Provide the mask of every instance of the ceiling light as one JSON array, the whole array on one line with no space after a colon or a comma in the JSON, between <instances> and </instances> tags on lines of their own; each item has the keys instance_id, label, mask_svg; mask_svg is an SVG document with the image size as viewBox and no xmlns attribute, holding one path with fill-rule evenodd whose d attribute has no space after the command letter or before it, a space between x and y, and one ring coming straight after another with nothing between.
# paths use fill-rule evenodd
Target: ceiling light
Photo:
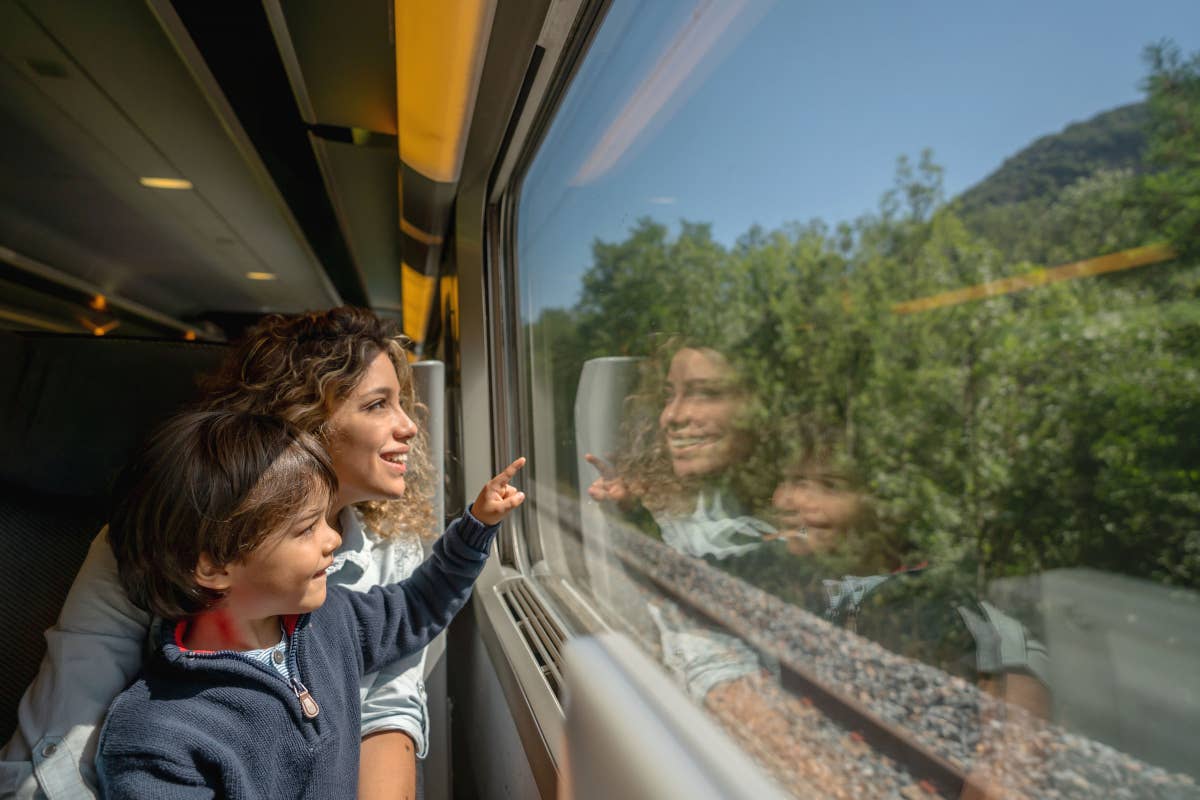
<instances>
[{"instance_id":1,"label":"ceiling light","mask_svg":"<svg viewBox=\"0 0 1200 800\"><path fill-rule=\"evenodd\" d=\"M246 273L245 277L251 280L262 281L276 280L276 274L269 272L252 271Z\"/></svg>"},{"instance_id":2,"label":"ceiling light","mask_svg":"<svg viewBox=\"0 0 1200 800\"><path fill-rule=\"evenodd\" d=\"M119 326L120 320L111 320L105 324L101 325L95 323L83 317L76 318L95 336L100 337L105 335Z\"/></svg>"},{"instance_id":3,"label":"ceiling light","mask_svg":"<svg viewBox=\"0 0 1200 800\"><path fill-rule=\"evenodd\" d=\"M174 190L189 190L193 188L193 184L187 180L175 178L153 177L140 177L139 181L141 185L148 188Z\"/></svg>"}]
</instances>

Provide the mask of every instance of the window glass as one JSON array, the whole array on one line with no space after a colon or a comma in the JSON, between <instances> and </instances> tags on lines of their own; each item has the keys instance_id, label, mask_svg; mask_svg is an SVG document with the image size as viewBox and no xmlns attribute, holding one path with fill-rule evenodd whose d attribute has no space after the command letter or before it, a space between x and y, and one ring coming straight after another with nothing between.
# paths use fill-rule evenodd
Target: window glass
<instances>
[{"instance_id":1,"label":"window glass","mask_svg":"<svg viewBox=\"0 0 1200 800\"><path fill-rule=\"evenodd\" d=\"M1200 213L1200 6L1190 0L1111 3L814 2L614 0L521 186L515 251L534 498L547 573L644 647L782 785L798 796L956 796L976 789L1023 797L1200 797Z\"/></svg>"}]
</instances>

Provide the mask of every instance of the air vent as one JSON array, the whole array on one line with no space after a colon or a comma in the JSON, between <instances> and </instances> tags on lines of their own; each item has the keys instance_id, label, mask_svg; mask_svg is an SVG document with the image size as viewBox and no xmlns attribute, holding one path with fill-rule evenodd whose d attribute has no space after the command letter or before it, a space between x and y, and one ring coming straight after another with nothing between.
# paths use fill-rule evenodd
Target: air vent
<instances>
[{"instance_id":1,"label":"air vent","mask_svg":"<svg viewBox=\"0 0 1200 800\"><path fill-rule=\"evenodd\" d=\"M555 695L561 699L563 682L561 669L562 659L562 647L566 637L558 623L554 620L524 578L513 578L497 587L497 591L505 606L538 663L539 668Z\"/></svg>"}]
</instances>

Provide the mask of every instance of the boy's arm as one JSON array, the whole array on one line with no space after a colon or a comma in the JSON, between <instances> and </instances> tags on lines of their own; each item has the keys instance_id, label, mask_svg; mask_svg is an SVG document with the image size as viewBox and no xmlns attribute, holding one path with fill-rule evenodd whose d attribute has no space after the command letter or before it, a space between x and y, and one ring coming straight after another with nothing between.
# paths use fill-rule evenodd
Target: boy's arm
<instances>
[{"instance_id":1,"label":"boy's arm","mask_svg":"<svg viewBox=\"0 0 1200 800\"><path fill-rule=\"evenodd\" d=\"M97 728L114 697L128 685L140 668L149 615L132 604L119 584L116 565L104 527L94 540L66 599L56 625L46 632L47 651L37 676L20 700L17 730L0 755L0 796L62 798L89 797L96 783L93 765Z\"/></svg>"},{"instance_id":2,"label":"boy's arm","mask_svg":"<svg viewBox=\"0 0 1200 800\"><path fill-rule=\"evenodd\" d=\"M353 593L346 598L357 619L364 673L374 671L390 662L423 648L444 628L467 600L474 582L482 570L500 522L524 501L524 494L510 483L525 462L524 457L518 458L485 485L470 508L450 526L434 545L431 557L418 567L409 579L388 587L374 587L366 594Z\"/></svg>"},{"instance_id":3,"label":"boy's arm","mask_svg":"<svg viewBox=\"0 0 1200 800\"><path fill-rule=\"evenodd\" d=\"M491 544L499 525L485 526L469 510L454 521L434 545L432 554L407 580L385 587L374 587L367 593L348 592L342 596L353 612L358 627L364 673L376 671L390 663L425 647L449 622L470 596L471 588L486 562Z\"/></svg>"}]
</instances>

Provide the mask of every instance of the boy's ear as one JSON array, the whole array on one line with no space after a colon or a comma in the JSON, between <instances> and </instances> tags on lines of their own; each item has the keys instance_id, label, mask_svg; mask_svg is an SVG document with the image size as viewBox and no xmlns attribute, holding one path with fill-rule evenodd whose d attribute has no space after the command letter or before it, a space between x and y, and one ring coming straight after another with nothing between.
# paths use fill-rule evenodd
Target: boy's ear
<instances>
[{"instance_id":1,"label":"boy's ear","mask_svg":"<svg viewBox=\"0 0 1200 800\"><path fill-rule=\"evenodd\" d=\"M197 565L194 571L194 576L197 584L205 588L221 592L227 591L231 583L231 575L226 567L217 565L207 554L201 553Z\"/></svg>"}]
</instances>

